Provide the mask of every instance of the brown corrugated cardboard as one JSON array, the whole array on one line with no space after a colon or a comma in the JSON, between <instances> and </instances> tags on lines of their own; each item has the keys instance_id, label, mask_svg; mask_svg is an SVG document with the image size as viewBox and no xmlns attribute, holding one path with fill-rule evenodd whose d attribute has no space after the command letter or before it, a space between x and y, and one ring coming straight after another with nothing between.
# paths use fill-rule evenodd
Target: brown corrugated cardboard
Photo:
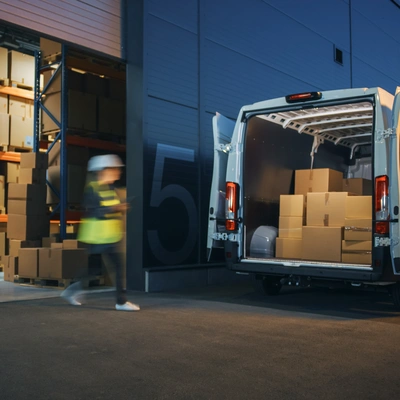
<instances>
[{"instance_id":1,"label":"brown corrugated cardboard","mask_svg":"<svg viewBox=\"0 0 400 400\"><path fill-rule=\"evenodd\" d=\"M98 96L106 96L108 93L108 79L100 77L100 76L89 73L83 74L84 92L92 94Z\"/></svg>"},{"instance_id":2,"label":"brown corrugated cardboard","mask_svg":"<svg viewBox=\"0 0 400 400\"><path fill-rule=\"evenodd\" d=\"M2 257L2 258L4 269L4 279L5 281L14 282L15 275L19 275L18 261L18 257L6 256Z\"/></svg>"},{"instance_id":3,"label":"brown corrugated cardboard","mask_svg":"<svg viewBox=\"0 0 400 400\"><path fill-rule=\"evenodd\" d=\"M8 114L4 114L0 113L0 145L3 146L8 146L9 144L10 121L10 117Z\"/></svg>"},{"instance_id":4,"label":"brown corrugated cardboard","mask_svg":"<svg viewBox=\"0 0 400 400\"><path fill-rule=\"evenodd\" d=\"M125 135L125 111L124 102L122 101L104 97L98 97L98 131L103 133L107 133L120 136ZM106 116L111 115L115 116L111 119Z\"/></svg>"},{"instance_id":5,"label":"brown corrugated cardboard","mask_svg":"<svg viewBox=\"0 0 400 400\"><path fill-rule=\"evenodd\" d=\"M332 169L324 168L326 169L300 170L295 170L295 194L301 194L305 195L311 192L338 192L342 191L343 181L343 173Z\"/></svg>"},{"instance_id":6,"label":"brown corrugated cardboard","mask_svg":"<svg viewBox=\"0 0 400 400\"><path fill-rule=\"evenodd\" d=\"M372 195L372 180L365 179L361 178L347 178L343 179L343 191L353 193L353 194L362 196L365 195Z\"/></svg>"},{"instance_id":7,"label":"brown corrugated cardboard","mask_svg":"<svg viewBox=\"0 0 400 400\"><path fill-rule=\"evenodd\" d=\"M89 149L85 147L81 147L70 145L69 144L67 154L67 165L80 165L86 168L89 158ZM61 162L60 155L60 141L56 141L48 153L48 166L60 166Z\"/></svg>"},{"instance_id":8,"label":"brown corrugated cardboard","mask_svg":"<svg viewBox=\"0 0 400 400\"><path fill-rule=\"evenodd\" d=\"M41 215L46 216L46 204L38 200L33 199L29 200L15 200L9 199L7 205L7 209L9 214L24 215Z\"/></svg>"},{"instance_id":9,"label":"brown corrugated cardboard","mask_svg":"<svg viewBox=\"0 0 400 400\"><path fill-rule=\"evenodd\" d=\"M49 219L47 216L25 215L8 214L7 231L7 235L9 239L30 240L41 240L42 237L49 237Z\"/></svg>"},{"instance_id":10,"label":"brown corrugated cardboard","mask_svg":"<svg viewBox=\"0 0 400 400\"><path fill-rule=\"evenodd\" d=\"M20 168L19 173L19 178L18 180L20 184L33 184L46 186L46 169L26 168Z\"/></svg>"},{"instance_id":11,"label":"brown corrugated cardboard","mask_svg":"<svg viewBox=\"0 0 400 400\"><path fill-rule=\"evenodd\" d=\"M7 184L8 183L18 183L19 179L20 164L19 163L9 162L2 162L0 165L2 173L2 175L5 175Z\"/></svg>"},{"instance_id":12,"label":"brown corrugated cardboard","mask_svg":"<svg viewBox=\"0 0 400 400\"><path fill-rule=\"evenodd\" d=\"M345 214L346 200L348 196L348 192L326 192L324 193L309 193L307 196L307 226L336 226L340 227L345 225Z\"/></svg>"},{"instance_id":13,"label":"brown corrugated cardboard","mask_svg":"<svg viewBox=\"0 0 400 400\"><path fill-rule=\"evenodd\" d=\"M45 185L23 184L10 183L8 190L8 202L7 206L9 214L36 215L44 215L46 212L46 206L45 202L47 189Z\"/></svg>"},{"instance_id":14,"label":"brown corrugated cardboard","mask_svg":"<svg viewBox=\"0 0 400 400\"><path fill-rule=\"evenodd\" d=\"M0 232L0 257L5 256L7 254L6 243L6 233L4 232Z\"/></svg>"},{"instance_id":15,"label":"brown corrugated cardboard","mask_svg":"<svg viewBox=\"0 0 400 400\"><path fill-rule=\"evenodd\" d=\"M342 262L344 263L357 264L366 264L371 265L372 261L372 253L370 252L362 252L358 253L354 252L352 253L343 253L342 256Z\"/></svg>"},{"instance_id":16,"label":"brown corrugated cardboard","mask_svg":"<svg viewBox=\"0 0 400 400\"><path fill-rule=\"evenodd\" d=\"M0 175L0 211L2 214L5 209L5 177L2 175Z\"/></svg>"},{"instance_id":17,"label":"brown corrugated cardboard","mask_svg":"<svg viewBox=\"0 0 400 400\"><path fill-rule=\"evenodd\" d=\"M279 217L279 237L284 238L301 238L302 236L303 217Z\"/></svg>"},{"instance_id":18,"label":"brown corrugated cardboard","mask_svg":"<svg viewBox=\"0 0 400 400\"><path fill-rule=\"evenodd\" d=\"M305 201L304 195L280 195L280 216L285 217L303 217L305 213Z\"/></svg>"},{"instance_id":19,"label":"brown corrugated cardboard","mask_svg":"<svg viewBox=\"0 0 400 400\"><path fill-rule=\"evenodd\" d=\"M14 115L10 115L10 145L12 146L24 148L32 148L33 144L33 118L24 118L20 116Z\"/></svg>"},{"instance_id":20,"label":"brown corrugated cardboard","mask_svg":"<svg viewBox=\"0 0 400 400\"><path fill-rule=\"evenodd\" d=\"M357 251L355 252L364 251L371 251L372 249L372 240L361 241L357 241L343 240L342 243L342 252L348 252Z\"/></svg>"},{"instance_id":21,"label":"brown corrugated cardboard","mask_svg":"<svg viewBox=\"0 0 400 400\"><path fill-rule=\"evenodd\" d=\"M77 91L82 91L84 83L83 76L85 75L71 70L70 69L66 69L68 85L69 89ZM61 92L61 71L54 76L54 78L51 83L46 90L46 94L58 93ZM48 83L55 70L43 71L43 82L45 86Z\"/></svg>"},{"instance_id":22,"label":"brown corrugated cardboard","mask_svg":"<svg viewBox=\"0 0 400 400\"><path fill-rule=\"evenodd\" d=\"M343 236L343 228L339 227L308 227L303 227L302 250L302 259L306 260L310 260L332 262L341 262L341 247Z\"/></svg>"},{"instance_id":23,"label":"brown corrugated cardboard","mask_svg":"<svg viewBox=\"0 0 400 400\"><path fill-rule=\"evenodd\" d=\"M82 202L83 194L86 181L86 170L83 166L77 165L68 165L67 195L67 203L79 204ZM55 189L60 190L60 166L52 166L48 168L47 179ZM59 202L58 196L48 187L47 190L47 198L46 200L47 204L55 204Z\"/></svg>"},{"instance_id":24,"label":"brown corrugated cardboard","mask_svg":"<svg viewBox=\"0 0 400 400\"><path fill-rule=\"evenodd\" d=\"M77 240L67 239L63 241L63 248L67 249L80 248L85 248L85 245L81 242L80 242Z\"/></svg>"},{"instance_id":25,"label":"brown corrugated cardboard","mask_svg":"<svg viewBox=\"0 0 400 400\"><path fill-rule=\"evenodd\" d=\"M20 168L28 168L32 169L33 168L46 170L48 167L48 157L47 153L43 152L31 152L27 153L21 153L20 164Z\"/></svg>"},{"instance_id":26,"label":"brown corrugated cardboard","mask_svg":"<svg viewBox=\"0 0 400 400\"><path fill-rule=\"evenodd\" d=\"M356 219L346 218L345 221L344 240L350 240L363 241L372 239L372 219Z\"/></svg>"},{"instance_id":27,"label":"brown corrugated cardboard","mask_svg":"<svg viewBox=\"0 0 400 400\"><path fill-rule=\"evenodd\" d=\"M361 219L367 219L372 217L372 206L373 208L372 200L372 196L349 196L346 200L346 218Z\"/></svg>"},{"instance_id":28,"label":"brown corrugated cardboard","mask_svg":"<svg viewBox=\"0 0 400 400\"><path fill-rule=\"evenodd\" d=\"M71 279L75 278L81 274L85 274L87 272L88 264L88 257L87 252L83 249L50 249L47 248L39 250L39 274L41 278L62 279Z\"/></svg>"},{"instance_id":29,"label":"brown corrugated cardboard","mask_svg":"<svg viewBox=\"0 0 400 400\"><path fill-rule=\"evenodd\" d=\"M9 77L8 70L8 49L3 47L0 47L0 79L6 79Z\"/></svg>"},{"instance_id":30,"label":"brown corrugated cardboard","mask_svg":"<svg viewBox=\"0 0 400 400\"><path fill-rule=\"evenodd\" d=\"M29 55L13 50L9 52L9 57L10 79L15 82L20 83L33 88L35 83L35 59L33 56Z\"/></svg>"},{"instance_id":31,"label":"brown corrugated cardboard","mask_svg":"<svg viewBox=\"0 0 400 400\"><path fill-rule=\"evenodd\" d=\"M34 278L38 277L39 267L39 252L40 248L20 248L18 254L19 263L18 268L19 266L19 273L20 277L30 278Z\"/></svg>"},{"instance_id":32,"label":"brown corrugated cardboard","mask_svg":"<svg viewBox=\"0 0 400 400\"><path fill-rule=\"evenodd\" d=\"M19 249L24 248L36 248L40 247L41 243L39 240L29 241L31 240L19 240L11 239L9 242L9 255L14 257L18 257L19 251Z\"/></svg>"},{"instance_id":33,"label":"brown corrugated cardboard","mask_svg":"<svg viewBox=\"0 0 400 400\"><path fill-rule=\"evenodd\" d=\"M276 238L276 258L280 258L301 259L302 255L302 239L290 238Z\"/></svg>"},{"instance_id":34,"label":"brown corrugated cardboard","mask_svg":"<svg viewBox=\"0 0 400 400\"><path fill-rule=\"evenodd\" d=\"M53 60L55 56L61 55L62 47L61 43L57 42L41 37L40 40L40 48L42 55L43 59L48 59L50 56L52 60Z\"/></svg>"},{"instance_id":35,"label":"brown corrugated cardboard","mask_svg":"<svg viewBox=\"0 0 400 400\"><path fill-rule=\"evenodd\" d=\"M9 114L19 116L25 118L34 118L34 104L33 100L30 100L19 97L11 96L9 98Z\"/></svg>"},{"instance_id":36,"label":"brown corrugated cardboard","mask_svg":"<svg viewBox=\"0 0 400 400\"><path fill-rule=\"evenodd\" d=\"M43 237L42 240L42 247L46 248L50 248L52 243L56 243L56 238L54 237Z\"/></svg>"},{"instance_id":37,"label":"brown corrugated cardboard","mask_svg":"<svg viewBox=\"0 0 400 400\"><path fill-rule=\"evenodd\" d=\"M53 242L50 244L50 248L55 249L62 249L63 247L63 243Z\"/></svg>"},{"instance_id":38,"label":"brown corrugated cardboard","mask_svg":"<svg viewBox=\"0 0 400 400\"><path fill-rule=\"evenodd\" d=\"M4 94L0 94L0 114L8 114L8 96ZM1 76L0 78L1 80Z\"/></svg>"}]
</instances>

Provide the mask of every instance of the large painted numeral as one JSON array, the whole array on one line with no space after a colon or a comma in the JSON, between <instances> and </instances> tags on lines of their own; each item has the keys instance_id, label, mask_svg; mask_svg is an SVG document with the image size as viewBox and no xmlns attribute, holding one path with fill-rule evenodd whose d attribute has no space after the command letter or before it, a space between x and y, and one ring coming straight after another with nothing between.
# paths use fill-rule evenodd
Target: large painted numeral
<instances>
[{"instance_id":1,"label":"large painted numeral","mask_svg":"<svg viewBox=\"0 0 400 400\"><path fill-rule=\"evenodd\" d=\"M168 198L175 198L181 201L186 209L188 216L189 226L186 240L181 249L172 252L165 249L162 245L156 230L149 230L148 233L149 244L152 252L157 259L166 264L178 264L183 262L191 253L197 241L197 231L198 221L196 205L192 196L187 189L180 185L174 184L168 184L162 188L162 180L164 173L165 158L169 158L183 161L194 162L194 150L173 146L161 144L157 144L155 164L150 203L150 207L159 207L164 200Z\"/></svg>"}]
</instances>

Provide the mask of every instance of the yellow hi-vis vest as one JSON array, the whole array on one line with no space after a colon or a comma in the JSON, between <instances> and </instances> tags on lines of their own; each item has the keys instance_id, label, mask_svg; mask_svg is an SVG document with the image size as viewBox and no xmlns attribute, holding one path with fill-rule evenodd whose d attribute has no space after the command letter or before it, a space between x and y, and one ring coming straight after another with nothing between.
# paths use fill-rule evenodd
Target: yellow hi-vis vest
<instances>
[{"instance_id":1,"label":"yellow hi-vis vest","mask_svg":"<svg viewBox=\"0 0 400 400\"><path fill-rule=\"evenodd\" d=\"M106 214L104 219L92 218L84 217L81 221L78 233L78 240L84 243L91 244L110 244L119 242L123 237L123 231L122 212L114 212L116 213ZM100 206L109 207L120 204L120 200L115 190L110 189L107 185L100 186L97 182L93 182L88 185L101 197Z\"/></svg>"}]
</instances>

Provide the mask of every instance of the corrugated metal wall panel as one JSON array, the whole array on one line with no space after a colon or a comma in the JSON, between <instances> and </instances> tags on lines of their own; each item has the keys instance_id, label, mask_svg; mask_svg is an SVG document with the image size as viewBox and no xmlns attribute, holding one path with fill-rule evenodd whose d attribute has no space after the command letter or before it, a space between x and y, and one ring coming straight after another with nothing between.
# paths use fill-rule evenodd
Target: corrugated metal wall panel
<instances>
[{"instance_id":1,"label":"corrugated metal wall panel","mask_svg":"<svg viewBox=\"0 0 400 400\"><path fill-rule=\"evenodd\" d=\"M198 60L197 35L166 21L151 15L148 18L148 29L146 46L147 50L147 69L148 91L149 95L193 107L197 107L198 101Z\"/></svg>"},{"instance_id":2,"label":"corrugated metal wall panel","mask_svg":"<svg viewBox=\"0 0 400 400\"><path fill-rule=\"evenodd\" d=\"M76 44L110 55L121 58L121 8L120 0L86 0L82 1L64 0L37 0L33 1L15 0L0 0L0 19L64 41Z\"/></svg>"},{"instance_id":3,"label":"corrugated metal wall panel","mask_svg":"<svg viewBox=\"0 0 400 400\"><path fill-rule=\"evenodd\" d=\"M256 1L249 2L246 7L239 3L233 3L226 0L215 2L211 0L205 0L206 7L205 16L206 20L205 37L210 40L260 63L273 68L297 79L322 88L328 88L345 87L349 85L349 71L343 68L337 68L333 60L333 42L317 34L307 27L295 21L264 2ZM226 18L227 9L229 9L229 18Z\"/></svg>"}]
</instances>

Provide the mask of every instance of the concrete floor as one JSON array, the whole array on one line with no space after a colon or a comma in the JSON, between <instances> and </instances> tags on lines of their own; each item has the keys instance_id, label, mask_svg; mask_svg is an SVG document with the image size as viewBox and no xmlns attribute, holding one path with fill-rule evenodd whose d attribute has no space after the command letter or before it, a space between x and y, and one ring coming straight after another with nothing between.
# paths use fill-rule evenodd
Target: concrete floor
<instances>
[{"instance_id":1,"label":"concrete floor","mask_svg":"<svg viewBox=\"0 0 400 400\"><path fill-rule=\"evenodd\" d=\"M266 297L250 286L244 284L193 289L168 293L150 294L129 292L130 300L141 304L141 311L133 313L115 312L113 293L92 294L87 296L85 305L81 307L68 306L59 298L0 303L0 399L5 400L36 399L174 399L234 399L291 399L396 399L400 391L400 348L400 316L386 294L337 291L285 289L280 296Z\"/></svg>"}]
</instances>

